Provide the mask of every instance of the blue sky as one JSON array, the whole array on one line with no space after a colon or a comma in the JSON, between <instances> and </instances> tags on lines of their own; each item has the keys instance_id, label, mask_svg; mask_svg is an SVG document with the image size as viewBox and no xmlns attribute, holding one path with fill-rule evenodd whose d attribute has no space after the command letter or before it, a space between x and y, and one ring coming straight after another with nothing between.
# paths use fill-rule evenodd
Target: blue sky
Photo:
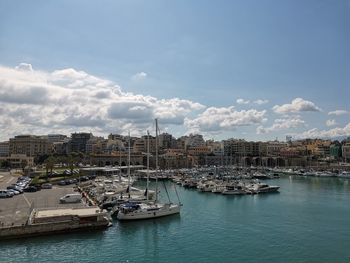
<instances>
[{"instance_id":1,"label":"blue sky","mask_svg":"<svg viewBox=\"0 0 350 263\"><path fill-rule=\"evenodd\" d=\"M1 114L0 121L1 139L23 132L66 132L88 130L98 134L107 134L112 127L117 126L116 131L126 133L126 129L134 129L136 133L142 133L152 117L165 117L164 128L178 136L191 132L201 132L208 138L220 138L234 137L255 140L284 139L285 135L319 137L333 137L350 135L349 115L350 53L350 1L276 1L58 1L2 1L0 3L0 64L2 68L0 92ZM45 92L54 93L55 89L45 83L67 88L67 82L57 84L51 75L56 71L67 69L86 72L89 76L96 76L102 81L108 81L121 88L123 94L102 103L100 116L93 111L88 115L83 108L94 106L86 102L69 101L81 107L66 109L58 120L42 122L37 104L9 97L8 93L22 92L24 96L31 97L33 90L24 90L30 86L42 85ZM31 64L30 71L41 71L44 83L24 77L28 83L15 86L17 76L12 70L21 63ZM180 111L175 110L174 97L192 102ZM55 100L44 108L49 111L64 107ZM137 105L150 111L140 111L141 115L127 114L135 108L135 100ZM33 119L25 120L20 114L27 110L32 111ZM278 112L276 106L286 104L294 106ZM161 110L151 103L161 104L161 100L168 100ZM151 96L157 100L145 100L139 96ZM71 119L80 120L82 125L77 126ZM343 110L338 114L327 114L336 110ZM114 105L119 99L124 107ZM69 75L70 82L77 81ZM25 74L22 66L20 74ZM296 98L302 99L293 104Z\"/></svg>"}]
</instances>

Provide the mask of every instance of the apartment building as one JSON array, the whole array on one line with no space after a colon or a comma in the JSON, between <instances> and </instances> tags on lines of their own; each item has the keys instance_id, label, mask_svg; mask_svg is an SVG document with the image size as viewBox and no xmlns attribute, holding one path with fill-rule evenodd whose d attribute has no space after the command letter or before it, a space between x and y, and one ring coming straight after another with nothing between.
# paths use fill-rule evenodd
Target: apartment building
<instances>
[{"instance_id":1,"label":"apartment building","mask_svg":"<svg viewBox=\"0 0 350 263\"><path fill-rule=\"evenodd\" d=\"M48 139L42 136L28 135L21 135L17 136L13 137L15 138L10 138L9 145L9 154L24 154L24 155L33 157L51 153L52 149L52 143L49 142Z\"/></svg>"}]
</instances>

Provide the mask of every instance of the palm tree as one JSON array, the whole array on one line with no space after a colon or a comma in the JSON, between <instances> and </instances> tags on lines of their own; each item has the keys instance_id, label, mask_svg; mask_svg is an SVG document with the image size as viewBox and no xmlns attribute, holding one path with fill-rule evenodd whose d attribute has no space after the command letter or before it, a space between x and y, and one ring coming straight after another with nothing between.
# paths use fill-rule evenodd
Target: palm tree
<instances>
[{"instance_id":1,"label":"palm tree","mask_svg":"<svg viewBox=\"0 0 350 263\"><path fill-rule=\"evenodd\" d=\"M21 162L21 166L23 173L24 171L24 170L28 163L27 164L27 160L22 160Z\"/></svg>"},{"instance_id":2,"label":"palm tree","mask_svg":"<svg viewBox=\"0 0 350 263\"><path fill-rule=\"evenodd\" d=\"M44 164L45 162L46 174L46 181L48 181L49 174L48 172L50 169L50 173L52 176L53 169L56 162L56 160L53 156L49 156L45 161Z\"/></svg>"},{"instance_id":3,"label":"palm tree","mask_svg":"<svg viewBox=\"0 0 350 263\"><path fill-rule=\"evenodd\" d=\"M79 155L77 153L73 152L68 156L68 163L70 170L70 175L73 175L74 167L76 162L77 162Z\"/></svg>"}]
</instances>

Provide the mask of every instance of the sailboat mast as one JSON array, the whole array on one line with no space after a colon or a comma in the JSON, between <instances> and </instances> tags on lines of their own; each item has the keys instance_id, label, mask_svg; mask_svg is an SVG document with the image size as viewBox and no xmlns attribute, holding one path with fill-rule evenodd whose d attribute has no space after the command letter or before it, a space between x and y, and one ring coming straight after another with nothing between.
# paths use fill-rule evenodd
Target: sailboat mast
<instances>
[{"instance_id":1,"label":"sailboat mast","mask_svg":"<svg viewBox=\"0 0 350 263\"><path fill-rule=\"evenodd\" d=\"M158 121L159 120L155 119L156 133L156 146L155 144L156 152L156 169L155 173L156 177L156 201L158 201Z\"/></svg>"},{"instance_id":2,"label":"sailboat mast","mask_svg":"<svg viewBox=\"0 0 350 263\"><path fill-rule=\"evenodd\" d=\"M130 154L131 156L130 150L131 152L130 147L131 149L130 144L130 132L129 130L128 137L128 182L129 198L130 196L130 179L131 181L130 174Z\"/></svg>"},{"instance_id":3,"label":"sailboat mast","mask_svg":"<svg viewBox=\"0 0 350 263\"><path fill-rule=\"evenodd\" d=\"M148 129L147 131L147 178L146 195L146 199L148 202L149 198L149 172L150 166L149 168L150 164L149 166L150 160L150 140L149 136L150 136Z\"/></svg>"},{"instance_id":4,"label":"sailboat mast","mask_svg":"<svg viewBox=\"0 0 350 263\"><path fill-rule=\"evenodd\" d=\"M122 174L121 162L122 158L121 160L121 150L120 143L118 147L119 149L119 182L121 182L121 172Z\"/></svg>"}]
</instances>

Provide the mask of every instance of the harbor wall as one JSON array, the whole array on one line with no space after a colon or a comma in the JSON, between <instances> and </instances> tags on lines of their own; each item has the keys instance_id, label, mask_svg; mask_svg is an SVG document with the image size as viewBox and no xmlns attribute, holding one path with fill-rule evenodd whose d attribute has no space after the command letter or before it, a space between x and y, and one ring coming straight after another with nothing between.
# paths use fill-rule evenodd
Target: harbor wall
<instances>
[{"instance_id":1,"label":"harbor wall","mask_svg":"<svg viewBox=\"0 0 350 263\"><path fill-rule=\"evenodd\" d=\"M65 221L54 223L35 224L31 225L15 226L0 228L0 239L10 238L25 237L43 235L48 234L59 233L63 233L75 231L86 230L101 228L106 228L108 225L108 220L104 221L100 221L91 223L81 224L70 221Z\"/></svg>"}]
</instances>

